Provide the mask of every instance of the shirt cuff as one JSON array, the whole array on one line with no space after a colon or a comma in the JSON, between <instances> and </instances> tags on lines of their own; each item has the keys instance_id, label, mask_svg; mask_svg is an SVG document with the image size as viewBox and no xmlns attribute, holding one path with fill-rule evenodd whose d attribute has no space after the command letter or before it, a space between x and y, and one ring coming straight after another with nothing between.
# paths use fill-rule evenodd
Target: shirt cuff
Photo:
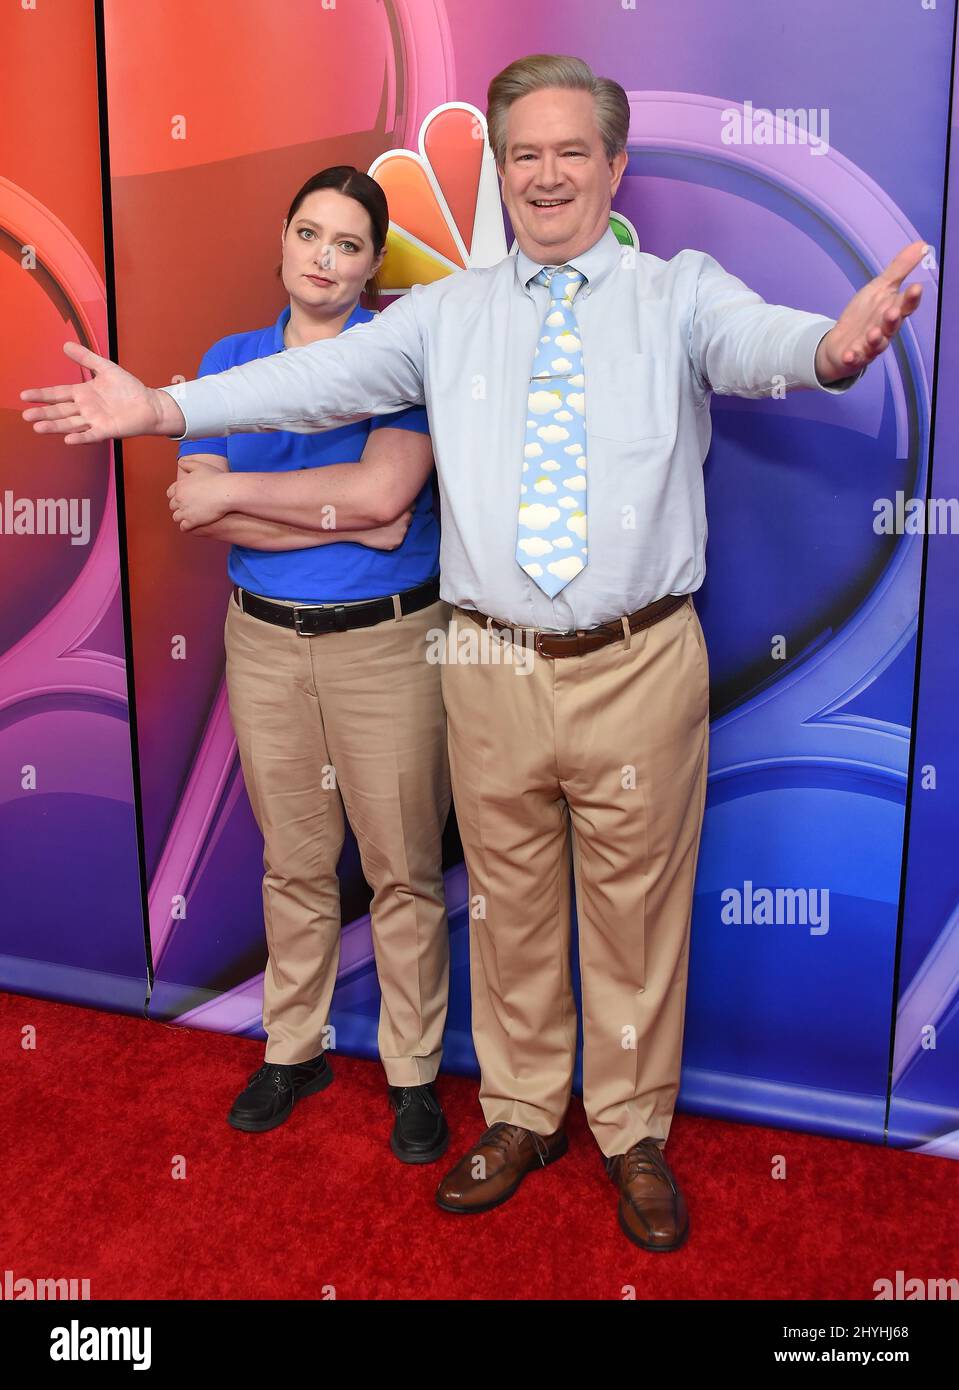
<instances>
[{"instance_id":1,"label":"shirt cuff","mask_svg":"<svg viewBox=\"0 0 959 1390\"><path fill-rule=\"evenodd\" d=\"M189 419L183 401L181 393L183 384L177 383L169 386L162 386L157 388L168 393L174 400L180 409L186 423L186 428L183 434L176 436L166 436L177 442L185 440L189 433Z\"/></svg>"},{"instance_id":2,"label":"shirt cuff","mask_svg":"<svg viewBox=\"0 0 959 1390\"><path fill-rule=\"evenodd\" d=\"M866 371L866 367L851 375L825 384L819 379L815 366L815 359L819 344L826 335L835 325L835 319L823 318L811 324L800 340L797 352L799 370L798 375L803 384L831 394L843 394L859 381Z\"/></svg>"}]
</instances>

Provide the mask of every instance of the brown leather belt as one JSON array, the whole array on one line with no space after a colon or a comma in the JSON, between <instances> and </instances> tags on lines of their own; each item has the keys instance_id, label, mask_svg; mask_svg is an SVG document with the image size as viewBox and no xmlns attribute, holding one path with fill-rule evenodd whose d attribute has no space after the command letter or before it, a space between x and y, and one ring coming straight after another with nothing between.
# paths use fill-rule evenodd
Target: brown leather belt
<instances>
[{"instance_id":1,"label":"brown leather belt","mask_svg":"<svg viewBox=\"0 0 959 1390\"><path fill-rule=\"evenodd\" d=\"M457 612L465 614L480 625L508 633L511 640L544 656L552 658L583 655L603 647L616 640L623 641L625 637L624 620L619 619L590 628L561 633L518 627L469 609L457 608ZM689 594L677 595L666 595L635 611L625 619L632 634L661 620L691 600Z\"/></svg>"},{"instance_id":2,"label":"brown leather belt","mask_svg":"<svg viewBox=\"0 0 959 1390\"><path fill-rule=\"evenodd\" d=\"M234 584L233 594L242 612L267 622L294 629L298 635L306 637L376 625L396 616L392 596L354 603L323 606L303 605L290 606L273 603ZM401 614L416 612L439 600L439 577L398 593Z\"/></svg>"}]
</instances>

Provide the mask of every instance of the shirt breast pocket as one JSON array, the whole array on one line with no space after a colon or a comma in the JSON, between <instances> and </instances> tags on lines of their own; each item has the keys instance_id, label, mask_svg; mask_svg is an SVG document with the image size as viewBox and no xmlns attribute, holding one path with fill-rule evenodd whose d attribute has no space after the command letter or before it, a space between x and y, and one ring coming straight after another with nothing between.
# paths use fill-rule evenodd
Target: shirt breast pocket
<instances>
[{"instance_id":1,"label":"shirt breast pocket","mask_svg":"<svg viewBox=\"0 0 959 1390\"><path fill-rule=\"evenodd\" d=\"M585 374L586 417L588 435L619 441L630 442L660 436L668 433L662 359L650 353L627 353L608 360L591 360Z\"/></svg>"}]
</instances>

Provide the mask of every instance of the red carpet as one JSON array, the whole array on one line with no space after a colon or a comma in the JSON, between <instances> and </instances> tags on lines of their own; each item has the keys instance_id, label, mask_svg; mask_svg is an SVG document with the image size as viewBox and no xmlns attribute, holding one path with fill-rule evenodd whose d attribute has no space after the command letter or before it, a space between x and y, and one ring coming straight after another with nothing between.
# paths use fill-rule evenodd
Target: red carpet
<instances>
[{"instance_id":1,"label":"red carpet","mask_svg":"<svg viewBox=\"0 0 959 1390\"><path fill-rule=\"evenodd\" d=\"M335 1083L300 1105L285 1126L260 1136L237 1133L224 1120L234 1096L263 1057L260 1043L0 993L0 1036L5 1080L0 1275L90 1278L92 1299L319 1298L330 1284L339 1299L620 1299L629 1284L640 1299L872 1299L875 1279L954 1275L957 1165L951 1161L803 1134L676 1115L667 1151L690 1205L692 1234L682 1251L654 1256L632 1246L617 1229L615 1194L576 1100L569 1118L571 1153L550 1168L531 1175L509 1203L477 1218L443 1214L431 1200L440 1176L484 1128L473 1079L441 1077L440 1088L453 1136L447 1157L423 1168L399 1165L388 1148L391 1119L379 1064L334 1056ZM21 1028L32 1023L38 1032L35 1052L21 1049ZM786 1158L787 1180L770 1178L773 1155ZM170 1177L177 1155L185 1159L186 1179Z\"/></svg>"}]
</instances>

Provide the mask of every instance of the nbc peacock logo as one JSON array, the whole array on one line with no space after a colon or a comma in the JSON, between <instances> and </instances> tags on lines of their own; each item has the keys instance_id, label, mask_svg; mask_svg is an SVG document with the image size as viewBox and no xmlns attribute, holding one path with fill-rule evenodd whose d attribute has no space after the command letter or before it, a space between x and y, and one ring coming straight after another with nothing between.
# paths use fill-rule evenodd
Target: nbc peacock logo
<instances>
[{"instance_id":1,"label":"nbc peacock logo","mask_svg":"<svg viewBox=\"0 0 959 1390\"><path fill-rule=\"evenodd\" d=\"M485 116L471 104L454 102L440 105L426 116L419 131L418 150L394 149L376 158L368 172L385 191L391 215L385 256L380 275L384 296L404 294L415 284L429 284L459 270L492 265L516 250L516 242L507 247L506 221L493 154L489 144ZM639 251L639 238L631 222L619 212L611 212L610 226L621 245Z\"/></svg>"}]
</instances>

